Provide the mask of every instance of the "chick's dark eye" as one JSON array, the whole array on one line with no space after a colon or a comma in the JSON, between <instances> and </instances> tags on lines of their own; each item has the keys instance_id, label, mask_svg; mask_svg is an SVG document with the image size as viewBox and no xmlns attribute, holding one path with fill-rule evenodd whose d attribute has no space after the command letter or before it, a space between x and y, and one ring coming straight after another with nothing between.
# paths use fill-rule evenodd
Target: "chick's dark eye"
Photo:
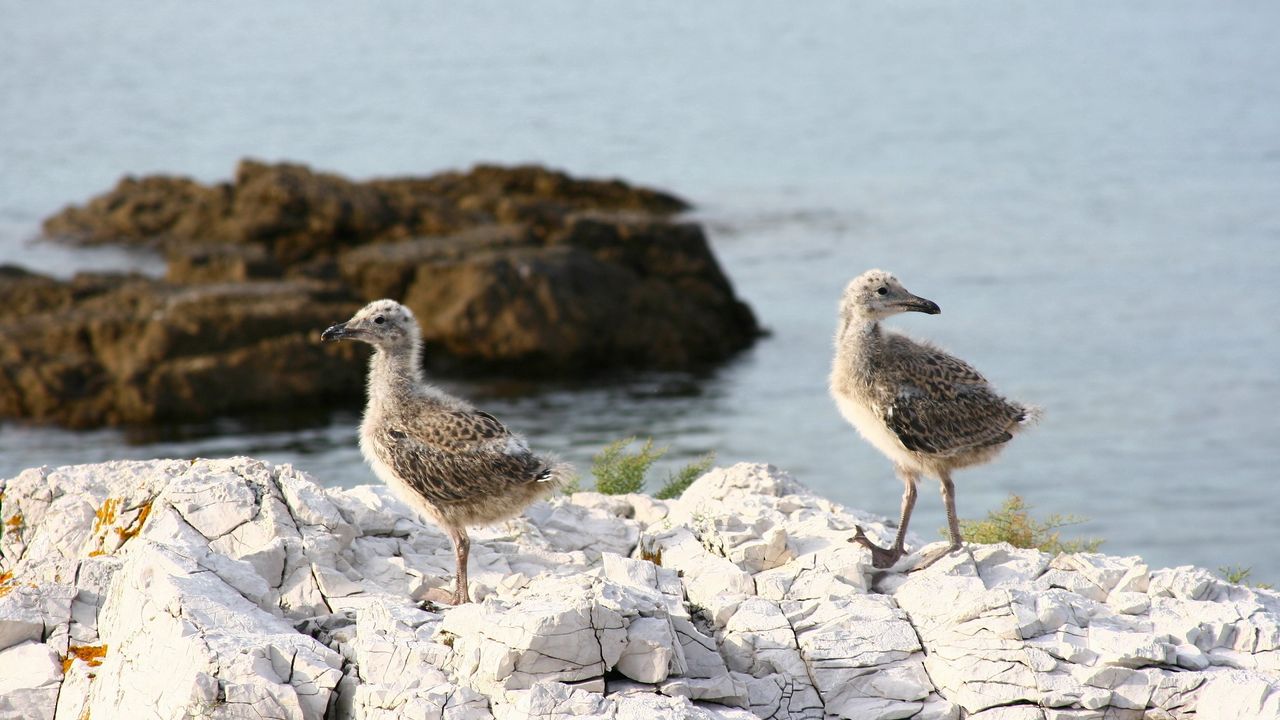
<instances>
[{"instance_id":1,"label":"chick's dark eye","mask_svg":"<svg viewBox=\"0 0 1280 720\"><path fill-rule=\"evenodd\" d=\"M887 294L887 288L882 286L877 289L877 294L882 295L882 296Z\"/></svg>"},{"instance_id":2,"label":"chick's dark eye","mask_svg":"<svg viewBox=\"0 0 1280 720\"><path fill-rule=\"evenodd\" d=\"M380 315L381 316L377 316L374 320L375 324L379 324L380 325L385 323L385 317Z\"/></svg>"}]
</instances>

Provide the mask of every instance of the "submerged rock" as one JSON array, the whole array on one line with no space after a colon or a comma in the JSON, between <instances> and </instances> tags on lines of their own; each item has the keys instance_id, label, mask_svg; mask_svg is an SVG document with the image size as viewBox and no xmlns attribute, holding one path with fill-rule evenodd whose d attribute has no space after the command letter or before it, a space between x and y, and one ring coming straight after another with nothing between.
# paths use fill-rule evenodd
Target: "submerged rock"
<instances>
[{"instance_id":1,"label":"submerged rock","mask_svg":"<svg viewBox=\"0 0 1280 720\"><path fill-rule=\"evenodd\" d=\"M30 471L0 483L4 501L0 523L0 715L33 718L159 716L331 718L622 718L1215 718L1280 717L1280 595L1229 584L1193 567L1151 571L1138 559L1089 554L1052 556L1002 545L976 545L909 576L875 571L866 551L847 542L855 522L881 535L891 531L880 519L825 501L773 467L747 464L712 470L675 501L582 493L533 506L526 515L477 535L472 548L472 605L442 609L414 599L448 582L453 553L443 533L416 520L382 488L322 489L291 468L237 457L225 460L123 462Z\"/></svg>"}]
</instances>

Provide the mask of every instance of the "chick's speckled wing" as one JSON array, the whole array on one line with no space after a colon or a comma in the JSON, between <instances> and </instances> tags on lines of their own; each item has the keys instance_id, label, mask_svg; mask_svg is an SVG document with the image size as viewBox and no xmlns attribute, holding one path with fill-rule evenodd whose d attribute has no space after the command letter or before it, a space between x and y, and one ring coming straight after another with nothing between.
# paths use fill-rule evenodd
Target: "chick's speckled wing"
<instances>
[{"instance_id":1,"label":"chick's speckled wing","mask_svg":"<svg viewBox=\"0 0 1280 720\"><path fill-rule=\"evenodd\" d=\"M979 372L965 362L931 346L915 343L904 338L894 338L889 352L878 359L886 385L882 389L882 418L907 449L931 455L949 456L1005 442L1012 438L1009 428L1026 417L1026 410L996 394Z\"/></svg>"},{"instance_id":2,"label":"chick's speckled wing","mask_svg":"<svg viewBox=\"0 0 1280 720\"><path fill-rule=\"evenodd\" d=\"M500 421L488 413L473 409L469 410L427 411L400 418L398 424L402 426L401 432L411 436L418 442L444 451L463 452L488 448L492 446L502 446L514 438Z\"/></svg>"},{"instance_id":3,"label":"chick's speckled wing","mask_svg":"<svg viewBox=\"0 0 1280 720\"><path fill-rule=\"evenodd\" d=\"M396 473L432 504L438 505L470 500L480 495L501 494L512 485L534 483L544 479L549 471L548 463L532 453L521 439L513 435L493 416L478 410L428 410L403 417L386 425L378 442L386 451L386 460Z\"/></svg>"}]
</instances>

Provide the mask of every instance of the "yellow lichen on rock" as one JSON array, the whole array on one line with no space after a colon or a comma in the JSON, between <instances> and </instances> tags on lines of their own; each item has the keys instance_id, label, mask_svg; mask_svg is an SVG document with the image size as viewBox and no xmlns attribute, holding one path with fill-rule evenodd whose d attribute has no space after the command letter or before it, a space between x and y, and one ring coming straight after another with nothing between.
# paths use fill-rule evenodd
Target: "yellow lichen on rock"
<instances>
[{"instance_id":1,"label":"yellow lichen on rock","mask_svg":"<svg viewBox=\"0 0 1280 720\"><path fill-rule=\"evenodd\" d=\"M102 645L84 646L69 645L67 654L62 661L62 666L64 674L69 670L74 661L78 659L86 663L88 667L92 668L100 665L107 652L107 644Z\"/></svg>"},{"instance_id":2,"label":"yellow lichen on rock","mask_svg":"<svg viewBox=\"0 0 1280 720\"><path fill-rule=\"evenodd\" d=\"M136 508L137 513L127 527L114 527L121 516L121 499L109 496L96 513L93 528L93 534L96 540L94 549L88 553L90 557L112 553L140 532L149 515L152 503L148 501ZM115 532L116 538L109 548L107 540L111 531ZM124 509L125 514L133 509Z\"/></svg>"},{"instance_id":3,"label":"yellow lichen on rock","mask_svg":"<svg viewBox=\"0 0 1280 720\"><path fill-rule=\"evenodd\" d=\"M117 528L116 532L119 538L120 545L122 545L130 539L136 536L142 529L149 515L152 505L151 500L140 506L137 516L129 526L125 528Z\"/></svg>"},{"instance_id":4,"label":"yellow lichen on rock","mask_svg":"<svg viewBox=\"0 0 1280 720\"><path fill-rule=\"evenodd\" d=\"M108 497L103 503L96 513L93 528L93 533L97 535L115 522L117 515L117 510L120 502L118 498Z\"/></svg>"}]
</instances>

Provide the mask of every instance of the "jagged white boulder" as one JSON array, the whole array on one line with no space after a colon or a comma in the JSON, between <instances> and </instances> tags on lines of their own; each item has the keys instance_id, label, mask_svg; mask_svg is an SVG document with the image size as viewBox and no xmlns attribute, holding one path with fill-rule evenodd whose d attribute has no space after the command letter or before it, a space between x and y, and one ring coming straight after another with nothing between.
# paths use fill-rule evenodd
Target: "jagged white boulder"
<instances>
[{"instance_id":1,"label":"jagged white boulder","mask_svg":"<svg viewBox=\"0 0 1280 720\"><path fill-rule=\"evenodd\" d=\"M48 644L27 640L0 651L0 717L27 718L34 720L41 718L53 718L63 676L60 654Z\"/></svg>"},{"instance_id":2,"label":"jagged white boulder","mask_svg":"<svg viewBox=\"0 0 1280 720\"><path fill-rule=\"evenodd\" d=\"M590 596L593 588L580 586L571 589L569 593L531 594L518 602L508 603L496 599L452 609L437 632L437 640L452 647L448 667L455 676L471 678L471 683L486 694L502 697L507 690L527 689L540 681L576 682L603 676L606 670L617 665L627 645L627 628L620 606L615 602L597 603Z\"/></svg>"},{"instance_id":3,"label":"jagged white boulder","mask_svg":"<svg viewBox=\"0 0 1280 720\"><path fill-rule=\"evenodd\" d=\"M1280 596L1230 584L1194 567L1150 570L1140 559L1090 554L1051 556L1031 550L977 545L909 575L876 571L865 550L847 542L856 524L881 537L893 535L882 519L830 503L771 466L745 464L711 470L677 500L579 493L532 506L522 517L476 533L472 549L471 606L441 609L418 601L427 590L451 583L452 550L447 538L378 487L325 489L288 467L237 458L225 460L123 462L30 471L0 482L0 718L260 717L305 718L748 718L1280 718Z\"/></svg>"},{"instance_id":4,"label":"jagged white boulder","mask_svg":"<svg viewBox=\"0 0 1280 720\"><path fill-rule=\"evenodd\" d=\"M341 655L296 630L281 616L267 612L175 547L141 538L116 573L98 622L98 633L106 653L91 689L87 707L92 715L142 716L157 708L166 714L182 710L198 714L208 708L245 706L244 716L256 712L269 717L300 718L324 716L342 672Z\"/></svg>"}]
</instances>

